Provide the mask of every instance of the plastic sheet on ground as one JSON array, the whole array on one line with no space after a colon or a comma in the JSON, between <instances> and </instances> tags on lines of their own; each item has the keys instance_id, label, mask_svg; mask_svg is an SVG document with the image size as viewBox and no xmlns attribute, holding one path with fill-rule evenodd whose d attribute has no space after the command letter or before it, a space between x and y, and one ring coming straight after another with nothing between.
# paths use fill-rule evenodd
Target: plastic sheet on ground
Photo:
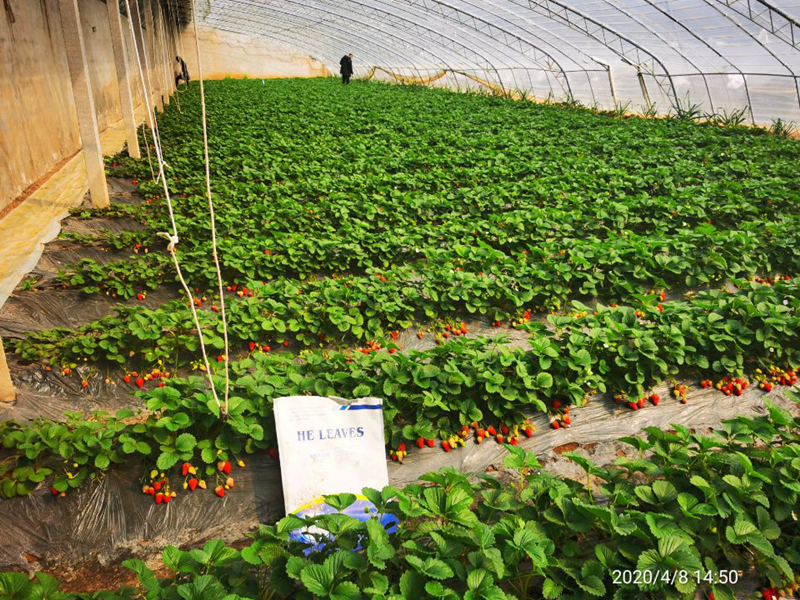
<instances>
[{"instance_id":1,"label":"plastic sheet on ground","mask_svg":"<svg viewBox=\"0 0 800 600\"><path fill-rule=\"evenodd\" d=\"M103 565L113 565L130 556L145 558L157 555L165 545L195 545L214 537L233 543L242 540L261 523L274 522L284 515L279 465L264 453L245 457L247 466L237 471L236 485L222 500L209 491L179 494L170 505L156 505L141 493L141 467L115 469L100 482L88 484L62 499L54 499L44 484L27 497L3 501L0 526L6 541L0 548L0 569L72 568L83 561L95 561ZM570 477L572 464L559 458L562 448L606 449L606 457L613 457L619 437L638 434L647 426L667 428L674 422L702 431L738 414L765 414L764 393L751 387L739 398L723 398L716 390L692 390L687 406L667 397L666 390L659 390L665 398L660 405L633 412L618 408L605 399L593 399L586 407L573 410L573 427L556 431L549 428L544 414L534 415L531 420L538 428L531 439L521 438L520 446L534 452L545 460L545 468ZM416 481L422 474L447 466L470 472L483 472L489 465L501 465L505 450L491 441L480 445L468 441L467 447L446 454L440 448L413 450L403 464L389 463L390 485L401 486ZM773 401L787 407L793 403L774 392L768 396ZM171 481L173 488L180 489L180 479Z\"/></svg>"},{"instance_id":2,"label":"plastic sheet on ground","mask_svg":"<svg viewBox=\"0 0 800 600\"><path fill-rule=\"evenodd\" d=\"M89 483L64 498L54 499L45 482L29 496L2 501L0 524L4 542L0 547L0 569L70 573L82 570L105 582L104 573L119 574L119 562L134 555L157 565L164 545L196 546L213 537L232 543L240 542L261 523L274 522L285 514L279 465L265 453L245 457L247 467L237 470L235 487L221 500L209 490L180 493L169 505L157 505L141 492L143 465L116 468L100 481ZM688 405L679 404L663 387L657 390L664 398L658 408L650 407L634 412L617 407L606 398L591 399L586 407L572 411L573 423L570 429L552 430L545 414L531 415L531 422L538 428L531 439L521 438L519 445L536 453L545 463L545 468L564 476L580 477L580 471L560 455L567 450L582 451L601 464L609 464L624 448L616 439L639 434L647 425L667 428L674 422L701 430L718 426L722 420L740 414L764 414L763 392L750 388L741 398L723 397L715 390L691 390ZM20 291L20 287L0 311L0 337L19 337L28 332L60 326L74 328L111 313L118 301L101 295L85 296L75 290L57 288L54 277L58 269L84 256L106 261L113 255L61 240L49 244L35 271L43 291ZM76 375L64 377L55 371L44 371L40 365L25 365L12 355L8 359L19 397L12 407L0 407L0 420L26 421L41 416L59 419L65 411L115 410L142 406L130 388L119 383L119 373L111 372L89 378L89 388L81 388L81 374L92 366L78 366ZM403 464L389 463L389 484L399 487L415 481L423 474L447 466L476 473L501 464L505 449L491 441L478 445L470 440L466 447L446 454L439 448L413 449ZM504 337L510 345L526 347L526 334L519 330L490 327L486 321L466 320L470 336ZM88 234L106 228L116 231L135 229L136 222L115 219L65 220L64 229ZM396 342L406 350L431 348L436 337L428 331L420 341L414 328L400 333ZM162 289L148 294L145 305L155 307L177 295L174 290ZM769 397L785 406L794 405L773 391ZM115 194L114 201L133 201L127 192ZM175 477L170 486L179 491L183 481Z\"/></svg>"}]
</instances>

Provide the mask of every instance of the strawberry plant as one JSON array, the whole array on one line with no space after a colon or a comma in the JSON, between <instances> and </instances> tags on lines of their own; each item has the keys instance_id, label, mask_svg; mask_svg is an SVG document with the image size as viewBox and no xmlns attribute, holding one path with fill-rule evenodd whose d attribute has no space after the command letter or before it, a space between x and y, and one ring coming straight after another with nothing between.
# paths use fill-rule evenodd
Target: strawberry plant
<instances>
[{"instance_id":1,"label":"strawberry plant","mask_svg":"<svg viewBox=\"0 0 800 600\"><path fill-rule=\"evenodd\" d=\"M800 561L800 530L793 512L799 497L800 420L770 404L767 416L732 419L710 435L701 435L677 425L669 432L651 428L644 437L622 439L640 453L641 459L619 458L614 466L602 467L575 453L565 454L595 481L591 486L547 474L533 455L509 444L502 464L514 476L508 484L487 473L474 480L449 468L426 475L404 489L362 490L379 515L391 512L399 521L388 530L372 514L362 519L335 513L306 518L291 514L273 525L262 525L240 551L214 539L195 549L165 548L162 559L170 575L160 579L139 559L122 563L136 574L137 584L117 590L115 598L223 597L226 593L242 597L350 599L457 598L692 599L698 595L733 600L743 572L753 572L767 598L794 590ZM57 591L57 581L41 573L31 582L25 574L0 573L0 592L33 595ZM325 497L330 506L340 511L357 500L353 494ZM290 533L303 527L314 540L315 551ZM109 592L101 592L91 597L108 597Z\"/></svg>"}]
</instances>

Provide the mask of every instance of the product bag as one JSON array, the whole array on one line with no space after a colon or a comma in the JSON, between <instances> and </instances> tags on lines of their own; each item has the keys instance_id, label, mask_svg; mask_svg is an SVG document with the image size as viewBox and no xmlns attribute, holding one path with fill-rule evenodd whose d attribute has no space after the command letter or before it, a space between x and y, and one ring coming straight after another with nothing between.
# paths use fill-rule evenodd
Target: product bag
<instances>
[{"instance_id":1,"label":"product bag","mask_svg":"<svg viewBox=\"0 0 800 600\"><path fill-rule=\"evenodd\" d=\"M286 514L309 517L338 511L324 503L324 495L347 493L355 494L358 500L341 512L363 520L375 516L375 507L360 493L366 486L379 490L388 485L388 479L382 410L382 400L375 398L361 398L350 401L342 399L311 396L278 397L273 403ZM391 515L382 515L386 525L395 520Z\"/></svg>"}]
</instances>

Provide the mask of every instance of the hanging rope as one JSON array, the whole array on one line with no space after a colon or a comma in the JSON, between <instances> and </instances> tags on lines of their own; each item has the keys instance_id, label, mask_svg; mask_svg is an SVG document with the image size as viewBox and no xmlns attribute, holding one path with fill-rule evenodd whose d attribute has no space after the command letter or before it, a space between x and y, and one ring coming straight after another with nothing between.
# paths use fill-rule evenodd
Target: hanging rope
<instances>
[{"instance_id":1,"label":"hanging rope","mask_svg":"<svg viewBox=\"0 0 800 600\"><path fill-rule=\"evenodd\" d=\"M211 368L208 358L201 327L196 309L193 295L185 280L177 257L176 248L179 240L174 213L164 170L164 163L157 126L157 122L151 109L149 91L139 55L137 39L133 28L132 19L128 19L135 50L137 68L144 93L146 108L154 136L154 146L156 153L159 171L159 177L162 182L172 227L172 234L164 232L157 234L169 240L167 249L173 261L181 285L189 300L189 304L198 336L207 379L215 402L225 420L227 413L227 403L224 409L218 397L211 373ZM127 12L132 15L129 0L125 0ZM138 2L135 2L140 25L141 21L138 11ZM227 376L227 362L228 358L226 353L225 358ZM145 67L147 67L147 58L145 50ZM227 354L227 343L225 350Z\"/></svg>"},{"instance_id":2,"label":"hanging rope","mask_svg":"<svg viewBox=\"0 0 800 600\"><path fill-rule=\"evenodd\" d=\"M212 251L217 274L219 289L221 314L225 349L225 394L224 398L225 404L225 410L227 414L229 393L228 341L226 313L222 277L218 255L216 239L215 216L212 198L206 112L206 105L204 91L203 75L198 32L196 10L193 10L193 24L197 59L198 77L200 88L203 133L206 187L211 224L212 244Z\"/></svg>"}]
</instances>

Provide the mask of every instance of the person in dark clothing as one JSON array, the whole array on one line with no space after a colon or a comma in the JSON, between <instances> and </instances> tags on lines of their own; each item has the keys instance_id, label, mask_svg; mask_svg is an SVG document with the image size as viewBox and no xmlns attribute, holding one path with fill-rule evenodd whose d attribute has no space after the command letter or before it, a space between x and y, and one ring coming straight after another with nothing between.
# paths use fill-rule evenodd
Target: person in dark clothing
<instances>
[{"instance_id":1,"label":"person in dark clothing","mask_svg":"<svg viewBox=\"0 0 800 600\"><path fill-rule=\"evenodd\" d=\"M353 53L345 56L340 60L340 73L342 77L342 84L349 84L351 78L353 73L353 63L352 65Z\"/></svg>"},{"instance_id":2,"label":"person in dark clothing","mask_svg":"<svg viewBox=\"0 0 800 600\"><path fill-rule=\"evenodd\" d=\"M184 60L180 56L176 56L176 61L178 65L179 72L175 75L175 84L176 88L177 88L181 79L188 87L190 79L187 66Z\"/></svg>"}]
</instances>

